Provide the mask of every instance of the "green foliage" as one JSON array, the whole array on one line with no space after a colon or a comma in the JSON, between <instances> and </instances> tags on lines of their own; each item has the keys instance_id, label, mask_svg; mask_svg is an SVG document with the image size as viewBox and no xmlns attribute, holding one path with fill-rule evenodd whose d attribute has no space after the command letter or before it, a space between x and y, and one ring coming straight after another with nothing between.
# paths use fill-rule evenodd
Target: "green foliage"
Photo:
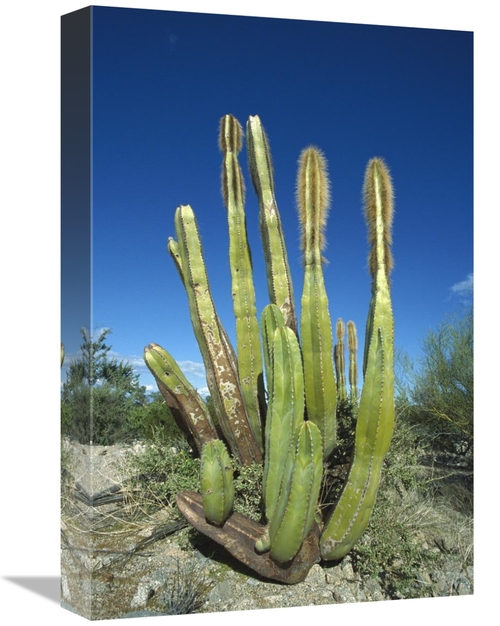
<instances>
[{"instance_id":1,"label":"green foliage","mask_svg":"<svg viewBox=\"0 0 500 626\"><path fill-rule=\"evenodd\" d=\"M106 344L106 339L111 330L103 329L94 337L86 330L81 328L83 339L81 346L81 356L70 363L66 379L62 389L61 406L61 423L62 433L83 444L93 443L100 445L110 445L133 436L133 427L129 421L136 408L144 404L146 388L139 385L139 376L135 374L132 365L107 356L112 347Z\"/></svg>"},{"instance_id":2,"label":"green foliage","mask_svg":"<svg viewBox=\"0 0 500 626\"><path fill-rule=\"evenodd\" d=\"M459 316L449 316L434 330L430 330L423 343L423 355L416 370L406 357L401 365L402 375L402 395L407 401L406 415L410 422L418 426L422 435L426 435L432 442L433 448L471 456L473 441L473 410L474 406L473 379L473 310L471 305Z\"/></svg>"},{"instance_id":3,"label":"green foliage","mask_svg":"<svg viewBox=\"0 0 500 626\"><path fill-rule=\"evenodd\" d=\"M161 441L165 443L177 441L182 437L182 432L176 423L170 409L162 396L159 392L154 392L147 397L145 403L141 405L135 404L128 417L129 432L133 432L138 439L145 441Z\"/></svg>"},{"instance_id":4,"label":"green foliage","mask_svg":"<svg viewBox=\"0 0 500 626\"><path fill-rule=\"evenodd\" d=\"M256 521L260 521L262 517L262 487L263 465L256 463L248 466L241 466L237 469L234 480L235 497L234 510Z\"/></svg>"},{"instance_id":5,"label":"green foliage","mask_svg":"<svg viewBox=\"0 0 500 626\"><path fill-rule=\"evenodd\" d=\"M145 450L142 454L129 456L129 470L134 479L134 486L142 492L144 502L150 501L155 509L160 504L173 507L178 492L182 490L190 490L198 488L200 476L200 459L193 456L183 443L183 439L177 439L167 443L162 437L157 435L152 442L147 445Z\"/></svg>"}]
</instances>

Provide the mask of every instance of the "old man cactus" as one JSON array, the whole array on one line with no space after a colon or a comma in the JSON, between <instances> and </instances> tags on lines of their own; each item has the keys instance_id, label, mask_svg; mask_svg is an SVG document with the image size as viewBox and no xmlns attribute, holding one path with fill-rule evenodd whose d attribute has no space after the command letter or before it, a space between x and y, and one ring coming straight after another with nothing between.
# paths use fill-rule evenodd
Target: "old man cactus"
<instances>
[{"instance_id":1,"label":"old man cactus","mask_svg":"<svg viewBox=\"0 0 500 626\"><path fill-rule=\"evenodd\" d=\"M258 116L248 118L246 135L251 177L259 202L259 219L264 251L270 302L258 317L244 210L244 182L238 159L244 137L240 123L228 114L220 122L220 147L223 155L222 190L229 226L229 252L236 331L236 351L221 323L212 298L195 215L190 206L178 206L175 215L176 240L170 238L168 247L187 293L193 327L204 362L208 385L222 434L221 440L205 403L182 373L170 354L156 343L145 347L145 360L177 421L201 459L200 492L180 492L177 498L178 508L193 526L219 543L241 561L264 577L292 584L303 580L313 564L322 560L338 560L348 553L367 527L375 501L384 457L392 436L394 417L393 329L389 276L393 264L390 250L393 196L390 177L384 162L376 157L367 164L364 186L365 212L369 235L372 288L366 330L363 364L363 385L356 411L355 439L347 479L336 503L328 507L321 500L323 469L336 447L336 412L341 403L347 401L344 356L345 327L341 319L336 323L337 345L333 344L332 327L323 276L324 232L329 204L329 187L325 157L316 147L305 148L300 158L297 186L297 200L302 237L304 276L299 322L296 317L293 287L282 226L275 195L271 155L267 138ZM233 511L233 464L263 463L263 514L260 524ZM358 403L355 326L348 322L350 401Z\"/></svg>"}]
</instances>

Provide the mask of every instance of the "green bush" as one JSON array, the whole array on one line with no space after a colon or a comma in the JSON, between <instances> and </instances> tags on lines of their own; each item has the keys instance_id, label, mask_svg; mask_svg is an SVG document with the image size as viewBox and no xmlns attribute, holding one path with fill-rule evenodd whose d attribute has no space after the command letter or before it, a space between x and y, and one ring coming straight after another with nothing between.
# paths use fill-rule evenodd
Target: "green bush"
<instances>
[{"instance_id":1,"label":"green bush","mask_svg":"<svg viewBox=\"0 0 500 626\"><path fill-rule=\"evenodd\" d=\"M173 507L178 493L183 490L197 490L199 486L200 459L193 456L182 438L176 439L166 443L162 436L157 436L153 442L148 443L143 453L130 456L129 467L130 474L134 477L134 487L142 493L142 499L146 505L149 501L154 508L159 505Z\"/></svg>"},{"instance_id":2,"label":"green bush","mask_svg":"<svg viewBox=\"0 0 500 626\"><path fill-rule=\"evenodd\" d=\"M127 419L129 432L132 432L136 438L145 441L153 441L166 443L177 440L183 437L182 431L177 425L169 408L160 393L151 394L151 395L144 404L135 406L130 412Z\"/></svg>"},{"instance_id":3,"label":"green bush","mask_svg":"<svg viewBox=\"0 0 500 626\"><path fill-rule=\"evenodd\" d=\"M132 366L124 361L107 357L111 347L106 344L106 338L112 330L104 329L94 336L85 329L81 329L83 341L80 347L82 356L70 361L66 378L62 388L61 405L61 429L63 434L83 444L109 445L129 439L134 435L134 425L130 423L131 416L137 408L145 403L146 388L139 384L139 376L135 374Z\"/></svg>"},{"instance_id":4,"label":"green bush","mask_svg":"<svg viewBox=\"0 0 500 626\"><path fill-rule=\"evenodd\" d=\"M472 462L474 402L473 377L473 311L472 306L464 310L461 316L456 315L447 317L436 331L430 331L423 341L423 356L415 368L406 355L400 355L398 370L400 387L400 397L406 405L405 412L406 419L415 426L421 438L425 438L434 450L461 456Z\"/></svg>"}]
</instances>

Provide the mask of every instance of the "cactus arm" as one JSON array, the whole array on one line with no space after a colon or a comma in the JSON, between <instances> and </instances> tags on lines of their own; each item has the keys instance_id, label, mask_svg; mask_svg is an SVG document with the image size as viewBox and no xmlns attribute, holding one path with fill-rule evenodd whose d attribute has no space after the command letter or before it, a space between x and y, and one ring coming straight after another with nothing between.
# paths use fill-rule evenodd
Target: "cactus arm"
<instances>
[{"instance_id":1,"label":"cactus arm","mask_svg":"<svg viewBox=\"0 0 500 626\"><path fill-rule=\"evenodd\" d=\"M276 304L281 310L284 316L286 325L296 332L297 328L292 282L281 221L274 193L274 185L271 155L266 135L258 116L250 116L247 125L247 141L248 157L252 181L259 200L259 220L264 249L269 296L272 303Z\"/></svg>"},{"instance_id":2,"label":"cactus arm","mask_svg":"<svg viewBox=\"0 0 500 626\"><path fill-rule=\"evenodd\" d=\"M357 348L358 350L356 327L353 321L348 321L347 327L348 333L349 368L350 401L353 405L357 404L358 396L357 383L358 379L357 364Z\"/></svg>"},{"instance_id":3,"label":"cactus arm","mask_svg":"<svg viewBox=\"0 0 500 626\"><path fill-rule=\"evenodd\" d=\"M182 282L188 294L189 286L189 282L186 281L182 266L182 260L180 254L178 242L171 237L168 239L168 245L167 247L177 269ZM220 330L221 338L225 345L225 350L228 358L234 371L237 371L238 364L237 363L237 358L232 345L224 328L218 317L217 311L214 309L213 315Z\"/></svg>"},{"instance_id":4,"label":"cactus arm","mask_svg":"<svg viewBox=\"0 0 500 626\"><path fill-rule=\"evenodd\" d=\"M304 264L304 281L301 304L300 332L304 370L305 394L308 418L319 427L323 440L325 458L330 455L335 445L336 435L335 411L336 407L336 384L333 363L333 347L331 323L328 307L328 299L325 288L322 268L323 262L322 252L325 244L323 235L329 202L329 190L325 159L318 149L311 147L303 151L300 158L297 188L297 200L302 236L301 238Z\"/></svg>"},{"instance_id":5,"label":"cactus arm","mask_svg":"<svg viewBox=\"0 0 500 626\"><path fill-rule=\"evenodd\" d=\"M193 326L205 367L209 389L215 405L223 432L231 451L242 465L248 465L254 462L262 462L262 456L259 446L249 424L234 362L234 356L228 349L228 341L219 321L212 298L207 277L199 234L194 213L190 206L179 206L175 214L175 221L183 278L188 296Z\"/></svg>"},{"instance_id":6,"label":"cactus arm","mask_svg":"<svg viewBox=\"0 0 500 626\"><path fill-rule=\"evenodd\" d=\"M221 440L213 440L203 446L201 462L200 478L204 512L207 520L212 523L221 526L229 516L232 510L234 501L234 490L233 475L230 458L226 448Z\"/></svg>"},{"instance_id":7,"label":"cactus arm","mask_svg":"<svg viewBox=\"0 0 500 626\"><path fill-rule=\"evenodd\" d=\"M393 340L393 321L389 277L393 267L393 260L390 246L392 242L391 231L394 211L392 182L386 165L382 159L374 158L369 163L366 171L363 191L365 206L365 216L368 226L370 251L368 261L372 282L372 296L370 302L370 309L366 326L366 338L371 337L377 322L384 322L388 330L387 341ZM363 375L366 371L369 347L369 343L365 341L363 365Z\"/></svg>"},{"instance_id":8,"label":"cactus arm","mask_svg":"<svg viewBox=\"0 0 500 626\"><path fill-rule=\"evenodd\" d=\"M373 374L366 380L362 391L356 430L354 456L346 484L332 514L328 520L320 540L320 549L323 558L329 560L340 559L348 553L361 536L368 524L378 488L381 466L384 455L384 413L388 407L384 401L384 349L381 329L372 345L369 361Z\"/></svg>"},{"instance_id":9,"label":"cactus arm","mask_svg":"<svg viewBox=\"0 0 500 626\"><path fill-rule=\"evenodd\" d=\"M341 558L351 549L368 525L377 494L383 460L391 441L394 423L394 337L393 318L388 277L392 264L389 247L392 218L392 189L389 176L384 163L378 159L373 159L368 165L365 181L366 214L369 230L369 240L371 244L370 267L372 274L372 297L370 302L365 351L365 373L357 420L353 458L345 487L326 525L320 540L320 549L323 559L333 560Z\"/></svg>"},{"instance_id":10,"label":"cactus arm","mask_svg":"<svg viewBox=\"0 0 500 626\"><path fill-rule=\"evenodd\" d=\"M263 442L261 408L265 407L263 379L263 371L259 331L255 302L256 298L252 275L251 257L247 238L244 208L244 182L237 156L242 147L242 129L238 121L231 114L221 118L219 146L223 154L222 179L222 193L227 210L229 230L229 252L232 281L233 306L236 322L236 348L240 383L250 424L263 454Z\"/></svg>"},{"instance_id":11,"label":"cactus arm","mask_svg":"<svg viewBox=\"0 0 500 626\"><path fill-rule=\"evenodd\" d=\"M296 443L296 437L304 416L304 386L300 351L295 333L289 328L285 326L276 328L273 349L273 393L270 398L265 428L265 457L263 483L263 495L267 520L272 520L282 486L289 478L284 476L287 468L287 460Z\"/></svg>"},{"instance_id":12,"label":"cactus arm","mask_svg":"<svg viewBox=\"0 0 500 626\"><path fill-rule=\"evenodd\" d=\"M158 344L150 343L144 350L144 361L154 377L165 398L165 391L175 399L174 405L180 413L183 423L187 428L199 452L201 452L204 443L218 438L217 432L206 405L194 388L184 375L173 357Z\"/></svg>"},{"instance_id":13,"label":"cactus arm","mask_svg":"<svg viewBox=\"0 0 500 626\"><path fill-rule=\"evenodd\" d=\"M295 454L291 455L292 467L291 476L288 486L282 490L276 510L269 527L270 549L270 556L281 563L285 563L294 557L300 549L313 524L318 499L321 485L323 466L323 446L320 431L313 422L303 422L300 429Z\"/></svg>"},{"instance_id":14,"label":"cactus arm","mask_svg":"<svg viewBox=\"0 0 500 626\"><path fill-rule=\"evenodd\" d=\"M334 348L334 353L335 367L337 378L338 399L341 401L347 401L347 392L345 372L345 344L344 340L345 334L345 325L342 319L338 318L336 325L336 332L337 342Z\"/></svg>"}]
</instances>

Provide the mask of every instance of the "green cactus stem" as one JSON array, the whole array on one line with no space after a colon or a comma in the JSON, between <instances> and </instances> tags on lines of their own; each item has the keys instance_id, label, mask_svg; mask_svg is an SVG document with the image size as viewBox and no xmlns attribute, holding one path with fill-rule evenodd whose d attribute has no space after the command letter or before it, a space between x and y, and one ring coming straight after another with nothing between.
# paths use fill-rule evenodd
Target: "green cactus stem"
<instances>
[{"instance_id":1,"label":"green cactus stem","mask_svg":"<svg viewBox=\"0 0 500 626\"><path fill-rule=\"evenodd\" d=\"M220 127L219 145L223 154L222 179L222 193L227 210L229 230L229 253L232 283L233 308L236 321L236 344L239 378L249 422L262 454L263 452L262 414L265 410L265 405L262 361L258 320L255 302L256 298L252 274L251 256L247 238L244 208L244 196L245 192L243 178L237 156L242 147L242 129L240 124L231 114L221 118Z\"/></svg>"},{"instance_id":2,"label":"green cactus stem","mask_svg":"<svg viewBox=\"0 0 500 626\"><path fill-rule=\"evenodd\" d=\"M304 385L300 350L295 333L289 327L284 326L276 328L273 345L273 393L269 400L268 410L265 429L265 457L263 483L263 496L265 508L265 514L268 521L272 520L283 485L287 483L289 477L285 475L285 471L290 469L288 463L289 456L295 448L297 435L304 418Z\"/></svg>"},{"instance_id":3,"label":"green cactus stem","mask_svg":"<svg viewBox=\"0 0 500 626\"><path fill-rule=\"evenodd\" d=\"M232 345L223 326L218 317L217 311L214 309L213 313L214 317L214 323L216 323L220 330L222 340L225 346L226 355L230 362L232 367L236 372L237 368L237 358ZM187 292L189 289L189 282L186 282L182 266L182 261L180 255L178 243L171 236L168 240L167 249L171 256L177 269L182 282Z\"/></svg>"},{"instance_id":4,"label":"green cactus stem","mask_svg":"<svg viewBox=\"0 0 500 626\"><path fill-rule=\"evenodd\" d=\"M269 304L264 309L261 316L261 330L263 341L264 364L265 368L267 387L268 397L272 397L273 391L273 348L275 332L277 328L286 325L280 309L275 304Z\"/></svg>"},{"instance_id":5,"label":"green cactus stem","mask_svg":"<svg viewBox=\"0 0 500 626\"><path fill-rule=\"evenodd\" d=\"M206 272L201 242L194 213L189 205L178 207L175 214L175 223L178 240L178 249L183 280L187 291L192 323L205 366L208 387L218 414L220 424L231 451L243 466L262 461L262 453L249 423L242 395L233 353L228 347L228 339L220 323L213 301Z\"/></svg>"},{"instance_id":6,"label":"green cactus stem","mask_svg":"<svg viewBox=\"0 0 500 626\"><path fill-rule=\"evenodd\" d=\"M322 435L325 459L330 455L335 445L336 437L336 385L333 362L333 347L331 323L322 267L324 260L322 254L325 245L324 232L329 204L329 186L326 164L323 154L316 147L308 147L300 154L297 184L297 198L304 266L304 282L301 303L300 331L304 372L306 405L308 418L318 426Z\"/></svg>"},{"instance_id":7,"label":"green cactus stem","mask_svg":"<svg viewBox=\"0 0 500 626\"><path fill-rule=\"evenodd\" d=\"M203 501L203 508L206 519L211 523L221 526L228 518L232 510L234 502L234 491L233 472L229 455L226 448L221 440L214 440L204 445L202 453L200 474L201 490Z\"/></svg>"},{"instance_id":8,"label":"green cactus stem","mask_svg":"<svg viewBox=\"0 0 500 626\"><path fill-rule=\"evenodd\" d=\"M268 288L270 300L280 308L284 316L286 325L296 332L297 326L292 282L281 221L274 192L274 182L271 155L268 140L260 120L258 116L249 116L246 129L248 156L252 181L259 200L259 219L265 257Z\"/></svg>"},{"instance_id":9,"label":"green cactus stem","mask_svg":"<svg viewBox=\"0 0 500 626\"><path fill-rule=\"evenodd\" d=\"M313 422L302 422L299 432L295 453L289 456L289 463L291 467L289 482L282 488L276 510L269 526L270 556L281 563L286 563L298 553L314 522L316 509L320 490L323 470L323 446L320 431Z\"/></svg>"},{"instance_id":10,"label":"green cactus stem","mask_svg":"<svg viewBox=\"0 0 500 626\"><path fill-rule=\"evenodd\" d=\"M336 325L336 334L337 342L334 349L334 356L337 379L338 397L339 401L344 402L347 400L347 392L345 372L345 344L344 340L345 336L345 325L342 319L338 318Z\"/></svg>"},{"instance_id":11,"label":"green cactus stem","mask_svg":"<svg viewBox=\"0 0 500 626\"><path fill-rule=\"evenodd\" d=\"M352 405L356 405L358 400L358 393L357 384L358 380L357 361L357 351L358 347L356 327L353 321L349 320L347 326L349 361L349 374L350 396L350 401Z\"/></svg>"},{"instance_id":12,"label":"green cactus stem","mask_svg":"<svg viewBox=\"0 0 500 626\"><path fill-rule=\"evenodd\" d=\"M175 419L182 431L188 435L188 440L194 444L196 450L201 453L204 444L213 439L218 439L218 435L207 407L205 403L191 384L186 378L172 356L158 344L150 343L144 350L144 359L147 366L153 375L161 392L171 409Z\"/></svg>"},{"instance_id":13,"label":"green cactus stem","mask_svg":"<svg viewBox=\"0 0 500 626\"><path fill-rule=\"evenodd\" d=\"M368 525L377 494L383 460L390 444L394 423L394 333L392 307L390 295L389 274L392 267L392 259L390 251L392 217L393 213L392 200L393 196L391 179L382 159L371 159L367 168L364 187L365 211L369 232L370 251L369 264L372 277L372 296L370 304L365 345L364 381L357 419L353 457L348 477L342 493L326 524L320 540L321 557L327 560L339 559L349 552Z\"/></svg>"}]
</instances>

